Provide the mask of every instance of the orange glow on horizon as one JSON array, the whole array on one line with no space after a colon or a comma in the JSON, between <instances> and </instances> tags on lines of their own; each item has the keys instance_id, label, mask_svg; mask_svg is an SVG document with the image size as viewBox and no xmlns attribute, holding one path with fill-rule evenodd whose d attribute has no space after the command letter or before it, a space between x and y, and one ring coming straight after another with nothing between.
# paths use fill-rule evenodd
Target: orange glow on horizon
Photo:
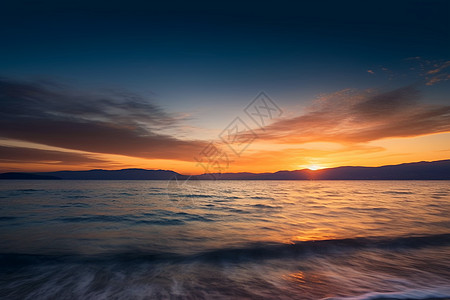
<instances>
[{"instance_id":1,"label":"orange glow on horizon","mask_svg":"<svg viewBox=\"0 0 450 300\"><path fill-rule=\"evenodd\" d=\"M223 173L248 172L256 173L273 172L284 170L293 170L308 169L313 171L342 166L362 166L373 167L423 161L432 161L450 159L450 132L406 138L392 138L373 141L364 144L334 145L308 144L282 145L261 141L257 141L238 157L230 153L228 166L222 170ZM81 170L100 169L113 170L131 168L171 170L186 175L195 175L209 173L194 158L197 153L192 153L192 160L162 159L143 158L121 155L87 152L51 147L44 145L4 140L0 143L8 147L19 147L33 149L60 151L78 156L81 161L34 160L28 159L24 162L9 160L1 161L1 172L42 172L66 170ZM82 161L85 157L92 160ZM210 172L215 172L212 168Z\"/></svg>"}]
</instances>

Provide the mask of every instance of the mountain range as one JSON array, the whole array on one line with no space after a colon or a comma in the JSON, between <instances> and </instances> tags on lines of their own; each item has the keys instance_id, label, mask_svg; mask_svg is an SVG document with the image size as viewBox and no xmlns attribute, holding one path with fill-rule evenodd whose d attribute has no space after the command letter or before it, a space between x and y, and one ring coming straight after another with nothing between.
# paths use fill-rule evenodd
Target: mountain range
<instances>
[{"instance_id":1,"label":"mountain range","mask_svg":"<svg viewBox=\"0 0 450 300\"><path fill-rule=\"evenodd\" d=\"M14 179L67 180L169 180L175 178L182 180L188 178L198 180L307 180L450 180L450 160L439 160L441 161L408 163L375 167L370 167L348 166L315 170L306 169L290 171L279 171L272 173L250 173L246 172L238 173L217 173L197 175L190 176L167 170L126 169L118 170L103 170L99 169L84 171L65 171L30 173L22 173L10 172L0 174L0 179Z\"/></svg>"}]
</instances>

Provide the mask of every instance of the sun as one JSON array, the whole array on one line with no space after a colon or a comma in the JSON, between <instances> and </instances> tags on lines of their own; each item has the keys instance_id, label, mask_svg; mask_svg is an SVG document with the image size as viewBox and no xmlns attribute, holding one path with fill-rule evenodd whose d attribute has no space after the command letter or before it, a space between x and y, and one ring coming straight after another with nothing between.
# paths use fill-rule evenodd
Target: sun
<instances>
[{"instance_id":1,"label":"sun","mask_svg":"<svg viewBox=\"0 0 450 300\"><path fill-rule=\"evenodd\" d=\"M307 168L310 170L314 170L312 171L318 170L324 168L318 165L309 165Z\"/></svg>"},{"instance_id":2,"label":"sun","mask_svg":"<svg viewBox=\"0 0 450 300\"><path fill-rule=\"evenodd\" d=\"M327 168L327 166L325 166L313 163L314 164L309 164L301 165L297 166L300 167L302 169L307 169L313 171L314 171Z\"/></svg>"}]
</instances>

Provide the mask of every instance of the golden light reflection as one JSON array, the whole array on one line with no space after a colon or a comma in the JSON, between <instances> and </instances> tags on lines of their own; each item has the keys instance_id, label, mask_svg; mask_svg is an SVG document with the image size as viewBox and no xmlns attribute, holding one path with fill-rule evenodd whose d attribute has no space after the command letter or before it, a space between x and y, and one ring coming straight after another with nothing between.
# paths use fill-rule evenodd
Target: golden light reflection
<instances>
[{"instance_id":1,"label":"golden light reflection","mask_svg":"<svg viewBox=\"0 0 450 300\"><path fill-rule=\"evenodd\" d=\"M288 280L293 281L297 283L304 284L306 283L306 278L305 274L301 271L300 271L286 275L284 275L284 279L285 278Z\"/></svg>"},{"instance_id":2,"label":"golden light reflection","mask_svg":"<svg viewBox=\"0 0 450 300\"><path fill-rule=\"evenodd\" d=\"M293 236L291 237L289 242L292 243L300 242L313 241L330 240L339 238L340 236L336 234L332 233L331 233L329 229L321 229L317 230L312 230L308 232L305 232L300 235Z\"/></svg>"},{"instance_id":3,"label":"golden light reflection","mask_svg":"<svg viewBox=\"0 0 450 300\"><path fill-rule=\"evenodd\" d=\"M318 285L323 285L325 281L323 275L319 274L310 273L309 271L307 275L306 273L301 271L296 271L298 272L291 273L283 276L284 279L289 281L295 284L301 285L306 288L310 286L309 288L313 288Z\"/></svg>"}]
</instances>

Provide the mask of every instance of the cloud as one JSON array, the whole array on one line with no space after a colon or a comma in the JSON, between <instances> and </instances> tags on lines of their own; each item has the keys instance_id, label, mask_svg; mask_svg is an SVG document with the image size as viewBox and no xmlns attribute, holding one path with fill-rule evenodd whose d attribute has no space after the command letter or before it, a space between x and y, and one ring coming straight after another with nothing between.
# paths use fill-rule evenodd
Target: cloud
<instances>
[{"instance_id":1,"label":"cloud","mask_svg":"<svg viewBox=\"0 0 450 300\"><path fill-rule=\"evenodd\" d=\"M450 61L444 61L446 62L437 63L433 64L433 68L427 71L425 75L426 82L427 83L425 84L430 86L440 82L450 80L450 75L447 70L450 66Z\"/></svg>"},{"instance_id":2,"label":"cloud","mask_svg":"<svg viewBox=\"0 0 450 300\"><path fill-rule=\"evenodd\" d=\"M0 146L0 162L7 163L25 163L29 162L34 163L52 164L63 165L82 164L89 163L106 163L106 161L100 159L89 157L83 154L59 151L51 150L45 150L21 147Z\"/></svg>"},{"instance_id":3,"label":"cloud","mask_svg":"<svg viewBox=\"0 0 450 300\"><path fill-rule=\"evenodd\" d=\"M173 126L177 121L175 117L165 112L157 106L137 95L121 91L112 91L100 93L84 93L70 90L58 85L52 84L43 84L23 82L19 82L0 78L0 103L3 105L2 114L17 116L23 116L36 118L59 119L68 119L87 122L92 121L119 124L125 126L136 126L144 128L154 128L164 126Z\"/></svg>"},{"instance_id":4,"label":"cloud","mask_svg":"<svg viewBox=\"0 0 450 300\"><path fill-rule=\"evenodd\" d=\"M280 143L332 142L344 144L350 143L354 144L367 142L384 138L397 137L410 137L428 134L450 131L450 105L429 105L420 103L420 92L412 86L409 86L383 93L376 93L372 91L359 92L354 90L345 90L321 97L310 106L304 114L293 118L281 120L267 127L264 132L258 133L260 139L271 140Z\"/></svg>"},{"instance_id":5,"label":"cloud","mask_svg":"<svg viewBox=\"0 0 450 300\"><path fill-rule=\"evenodd\" d=\"M410 68L410 70L418 70L418 75L424 78L425 85L429 86L445 81L450 80L450 75L448 72L450 65L450 61L438 60L430 60L424 59L420 57L411 57L406 60L415 62L415 66Z\"/></svg>"},{"instance_id":6,"label":"cloud","mask_svg":"<svg viewBox=\"0 0 450 300\"><path fill-rule=\"evenodd\" d=\"M180 119L175 116L167 113L157 106L146 100L136 95L122 92L96 94L84 93L67 89L54 85L19 82L0 78L0 104L2 108L0 115L0 137L89 152L125 155L146 158L174 159L191 161L196 154L207 144L201 141L182 140L170 135L162 133L164 129L178 127Z\"/></svg>"},{"instance_id":7,"label":"cloud","mask_svg":"<svg viewBox=\"0 0 450 300\"><path fill-rule=\"evenodd\" d=\"M440 64L436 64L434 65L434 69L429 70L427 73L428 74L436 74L441 72L445 69L450 67L450 61L446 61L446 62Z\"/></svg>"}]
</instances>

